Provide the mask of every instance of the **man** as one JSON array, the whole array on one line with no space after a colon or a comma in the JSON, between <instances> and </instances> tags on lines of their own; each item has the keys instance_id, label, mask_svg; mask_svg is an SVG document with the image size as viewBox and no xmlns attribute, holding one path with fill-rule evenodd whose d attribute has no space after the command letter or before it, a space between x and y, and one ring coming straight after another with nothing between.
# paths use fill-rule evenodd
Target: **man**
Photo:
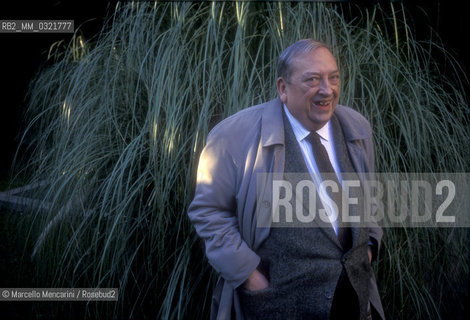
<instances>
[{"instance_id":1,"label":"man","mask_svg":"<svg viewBox=\"0 0 470 320\"><path fill-rule=\"evenodd\" d=\"M325 180L324 171L335 172L333 180L340 182L343 173L355 172L360 176L374 171L374 159L370 125L364 117L349 108L338 105L340 75L336 60L326 45L312 39L303 39L288 47L279 57L277 86L279 98L241 111L219 123L210 133L200 158L195 196L190 206L188 214L198 234L204 241L208 261L220 275L213 295L211 315L212 319L357 319L384 318L382 307L370 263L376 258L382 234L378 226L348 227L340 220L330 219L328 227L300 228L276 228L275 224L265 225L266 217L270 220L275 204L271 193L259 192L259 176L267 172L287 177L289 172L307 172L315 182L316 187ZM326 195L319 192L320 206L331 214L340 214L339 209L332 204L334 197L331 191ZM272 188L272 180L264 179L264 188Z\"/></svg>"}]
</instances>

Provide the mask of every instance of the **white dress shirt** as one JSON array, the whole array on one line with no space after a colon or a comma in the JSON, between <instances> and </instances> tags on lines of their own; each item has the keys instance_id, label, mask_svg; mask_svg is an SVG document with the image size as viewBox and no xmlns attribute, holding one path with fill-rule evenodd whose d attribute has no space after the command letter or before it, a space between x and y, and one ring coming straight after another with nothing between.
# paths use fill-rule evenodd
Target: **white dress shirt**
<instances>
[{"instance_id":1,"label":"white dress shirt","mask_svg":"<svg viewBox=\"0 0 470 320\"><path fill-rule=\"evenodd\" d=\"M324 189L320 190L319 186L321 182L321 178L313 154L311 144L305 139L310 133L290 112L284 104L284 110L291 125L295 136L298 142L309 172L319 192L319 197L324 207L336 234L338 234L338 224L336 219L337 213L332 205L331 199L325 193ZM331 130L330 120L323 127L316 131L319 134L321 143L326 149L331 163L340 183L342 183L342 179L337 160Z\"/></svg>"}]
</instances>

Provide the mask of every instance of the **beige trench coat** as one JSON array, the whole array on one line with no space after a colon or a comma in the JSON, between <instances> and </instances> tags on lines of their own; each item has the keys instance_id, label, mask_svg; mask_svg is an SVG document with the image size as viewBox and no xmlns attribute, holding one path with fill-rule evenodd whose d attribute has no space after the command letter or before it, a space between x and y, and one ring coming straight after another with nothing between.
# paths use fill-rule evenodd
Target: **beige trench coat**
<instances>
[{"instance_id":1,"label":"beige trench coat","mask_svg":"<svg viewBox=\"0 0 470 320\"><path fill-rule=\"evenodd\" d=\"M284 149L284 130L282 112L282 104L279 98L259 105L245 109L220 122L208 135L206 145L201 154L198 167L197 182L194 198L187 212L198 234L204 241L208 261L220 275L212 298L211 319L232 319L232 307L237 319L243 319L242 312L236 288L244 282L259 264L260 258L255 252L269 235L269 228L256 228L256 219L269 219L271 213L272 199L270 192L257 194L257 178L262 174L270 172L282 176L285 158ZM372 136L370 125L364 117L350 108L338 105L334 111L341 124L353 164L357 172L374 172L374 157ZM383 317L383 312L375 280L373 275L370 282L370 302ZM374 226L370 231L370 236L380 245L382 230Z\"/></svg>"}]
</instances>

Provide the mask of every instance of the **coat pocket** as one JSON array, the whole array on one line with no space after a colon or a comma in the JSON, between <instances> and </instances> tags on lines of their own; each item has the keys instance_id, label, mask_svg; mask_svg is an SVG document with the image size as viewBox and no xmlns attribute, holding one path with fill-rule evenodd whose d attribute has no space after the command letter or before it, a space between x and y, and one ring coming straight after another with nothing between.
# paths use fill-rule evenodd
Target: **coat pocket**
<instances>
[{"instance_id":1,"label":"coat pocket","mask_svg":"<svg viewBox=\"0 0 470 320\"><path fill-rule=\"evenodd\" d=\"M248 290L244 288L239 288L238 290L241 304L247 319L277 319L275 315L280 315L282 312L282 305L279 300L280 296L278 290L272 287L268 287L260 290L252 291Z\"/></svg>"}]
</instances>

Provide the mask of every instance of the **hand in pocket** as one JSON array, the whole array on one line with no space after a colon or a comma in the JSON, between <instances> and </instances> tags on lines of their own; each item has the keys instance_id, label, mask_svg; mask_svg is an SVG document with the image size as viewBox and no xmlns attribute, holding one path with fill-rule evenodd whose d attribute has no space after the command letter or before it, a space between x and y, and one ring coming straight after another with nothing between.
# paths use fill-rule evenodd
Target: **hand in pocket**
<instances>
[{"instance_id":1,"label":"hand in pocket","mask_svg":"<svg viewBox=\"0 0 470 320\"><path fill-rule=\"evenodd\" d=\"M269 287L269 283L265 276L259 271L256 268L245 282L244 282L243 286L246 290L251 291L257 291L265 289Z\"/></svg>"}]
</instances>

